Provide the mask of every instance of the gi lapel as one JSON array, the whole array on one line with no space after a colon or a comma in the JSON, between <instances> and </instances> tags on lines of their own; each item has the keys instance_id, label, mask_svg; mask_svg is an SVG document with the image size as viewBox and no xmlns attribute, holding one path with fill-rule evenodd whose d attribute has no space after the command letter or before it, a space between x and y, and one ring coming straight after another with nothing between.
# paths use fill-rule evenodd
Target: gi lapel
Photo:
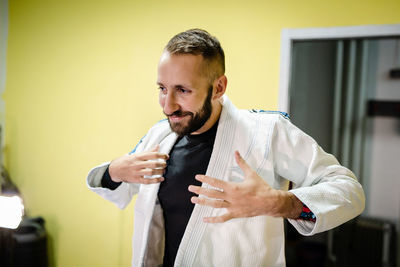
<instances>
[{"instance_id":1,"label":"gi lapel","mask_svg":"<svg viewBox=\"0 0 400 267\"><path fill-rule=\"evenodd\" d=\"M219 123L212 153L207 170L206 175L212 177L222 179L226 179L226 175L231 161L228 159L233 156L233 145L235 133L235 129L237 124L237 110L225 95L223 98L223 108L220 116ZM204 232L207 226L208 225L201 220L205 217L212 216L213 208L199 205L196 204L187 226L179 248L175 262L175 266L192 266L198 246L201 241Z\"/></svg>"}]
</instances>

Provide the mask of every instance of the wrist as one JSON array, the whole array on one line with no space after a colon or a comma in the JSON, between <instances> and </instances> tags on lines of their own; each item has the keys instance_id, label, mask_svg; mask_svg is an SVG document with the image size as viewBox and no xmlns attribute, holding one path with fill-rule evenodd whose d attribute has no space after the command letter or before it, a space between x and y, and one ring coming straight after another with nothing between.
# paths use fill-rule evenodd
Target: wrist
<instances>
[{"instance_id":1,"label":"wrist","mask_svg":"<svg viewBox=\"0 0 400 267\"><path fill-rule=\"evenodd\" d=\"M112 164L113 163L112 161L108 167L108 169L109 175L112 181L118 183L122 182L122 180L116 177L115 172L115 171Z\"/></svg>"},{"instance_id":2,"label":"wrist","mask_svg":"<svg viewBox=\"0 0 400 267\"><path fill-rule=\"evenodd\" d=\"M302 211L303 205L303 204L293 193L289 192L287 192L289 196L290 202L290 209L287 218L294 219L300 218L299 217Z\"/></svg>"},{"instance_id":3,"label":"wrist","mask_svg":"<svg viewBox=\"0 0 400 267\"><path fill-rule=\"evenodd\" d=\"M301 201L292 193L286 191L278 190L280 197L279 203L281 203L280 207L280 211L278 212L278 216L290 219L298 219L302 211L303 205Z\"/></svg>"},{"instance_id":4,"label":"wrist","mask_svg":"<svg viewBox=\"0 0 400 267\"><path fill-rule=\"evenodd\" d=\"M105 171L101 180L101 185L103 188L107 188L111 190L114 190L120 186L121 182L114 182L111 178L109 172L109 167L107 167L106 171Z\"/></svg>"}]
</instances>

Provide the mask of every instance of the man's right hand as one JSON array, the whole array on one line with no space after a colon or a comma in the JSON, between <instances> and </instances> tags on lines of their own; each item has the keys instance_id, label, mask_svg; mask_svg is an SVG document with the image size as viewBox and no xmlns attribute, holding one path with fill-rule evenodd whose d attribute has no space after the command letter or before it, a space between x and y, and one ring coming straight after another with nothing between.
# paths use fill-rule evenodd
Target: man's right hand
<instances>
[{"instance_id":1,"label":"man's right hand","mask_svg":"<svg viewBox=\"0 0 400 267\"><path fill-rule=\"evenodd\" d=\"M169 157L168 154L158 152L159 146L158 145L149 151L129 155L125 155L114 160L110 163L109 168L109 173L112 181L117 182L137 183L142 184L146 184L161 183L164 179L162 176L164 172L166 165L166 161ZM147 177L153 176L158 175L161 177L153 178L144 178Z\"/></svg>"}]
</instances>

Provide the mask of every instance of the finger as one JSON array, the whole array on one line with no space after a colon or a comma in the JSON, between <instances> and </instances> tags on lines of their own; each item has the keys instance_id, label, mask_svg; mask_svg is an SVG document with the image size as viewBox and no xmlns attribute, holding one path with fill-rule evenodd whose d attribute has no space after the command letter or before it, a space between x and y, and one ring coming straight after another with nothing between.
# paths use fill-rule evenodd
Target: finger
<instances>
[{"instance_id":1,"label":"finger","mask_svg":"<svg viewBox=\"0 0 400 267\"><path fill-rule=\"evenodd\" d=\"M122 179L122 181L128 183L145 184L159 183L165 180L165 178L164 177L150 178L144 178L143 176L139 175L132 175L131 177Z\"/></svg>"},{"instance_id":2,"label":"finger","mask_svg":"<svg viewBox=\"0 0 400 267\"><path fill-rule=\"evenodd\" d=\"M235 218L229 213L227 213L220 216L214 217L207 217L203 218L203 221L207 223L222 223L227 221L233 218Z\"/></svg>"},{"instance_id":3,"label":"finger","mask_svg":"<svg viewBox=\"0 0 400 267\"><path fill-rule=\"evenodd\" d=\"M158 144L149 151L153 152L158 152L159 148L159 144Z\"/></svg>"},{"instance_id":4,"label":"finger","mask_svg":"<svg viewBox=\"0 0 400 267\"><path fill-rule=\"evenodd\" d=\"M159 152L149 151L151 152L146 152L134 155L134 157L138 160L146 161L147 160L152 160L161 159L166 160L169 158L168 154L163 153Z\"/></svg>"},{"instance_id":5,"label":"finger","mask_svg":"<svg viewBox=\"0 0 400 267\"><path fill-rule=\"evenodd\" d=\"M147 168L154 169L164 169L167 165L165 161L139 161L141 162L136 162L132 163L132 166L136 169L143 169Z\"/></svg>"},{"instance_id":6,"label":"finger","mask_svg":"<svg viewBox=\"0 0 400 267\"><path fill-rule=\"evenodd\" d=\"M206 188L198 186L190 185L188 188L189 191L197 194L198 195L203 195L210 198L219 199L224 199L225 193L220 191Z\"/></svg>"},{"instance_id":7,"label":"finger","mask_svg":"<svg viewBox=\"0 0 400 267\"><path fill-rule=\"evenodd\" d=\"M137 172L139 176L143 177L144 176L163 175L162 174L164 173L164 169L143 169L138 172Z\"/></svg>"},{"instance_id":8,"label":"finger","mask_svg":"<svg viewBox=\"0 0 400 267\"><path fill-rule=\"evenodd\" d=\"M211 199L195 197L192 197L191 200L192 203L197 204L204 206L209 206L215 208L225 208L229 207L229 203L223 200L217 199Z\"/></svg>"},{"instance_id":9,"label":"finger","mask_svg":"<svg viewBox=\"0 0 400 267\"><path fill-rule=\"evenodd\" d=\"M164 177L160 177L158 178L139 178L138 183L143 184L153 184L160 183L166 179Z\"/></svg>"},{"instance_id":10,"label":"finger","mask_svg":"<svg viewBox=\"0 0 400 267\"><path fill-rule=\"evenodd\" d=\"M253 170L242 157L238 151L235 151L235 159L240 168L242 169L246 177L251 174L252 171L253 173Z\"/></svg>"},{"instance_id":11,"label":"finger","mask_svg":"<svg viewBox=\"0 0 400 267\"><path fill-rule=\"evenodd\" d=\"M213 187L221 189L223 191L228 186L227 182L214 178L207 176L198 174L198 175L195 176L195 179L202 182L212 186Z\"/></svg>"}]
</instances>

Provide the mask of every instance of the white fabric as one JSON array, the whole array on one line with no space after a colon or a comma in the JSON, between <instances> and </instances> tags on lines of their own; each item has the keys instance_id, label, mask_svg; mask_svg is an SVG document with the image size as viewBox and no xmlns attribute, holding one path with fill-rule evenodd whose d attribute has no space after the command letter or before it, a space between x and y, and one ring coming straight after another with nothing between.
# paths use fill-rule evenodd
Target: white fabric
<instances>
[{"instance_id":1,"label":"white fabric","mask_svg":"<svg viewBox=\"0 0 400 267\"><path fill-rule=\"evenodd\" d=\"M281 115L268 113L257 113L236 109L225 95L213 151L206 175L227 181L242 181L243 173L234 160L234 151L238 150L247 162L273 187L277 189L287 190L289 181L293 182L292 192L313 211L316 217L316 222L297 220L289 220L302 235L309 235L328 230L360 214L364 208L364 194L362 188L351 171L341 166L333 156L324 152L313 139L297 128ZM220 224L207 224L202 221L203 217L221 215L226 210L195 205L177 254L175 266L285 266L283 219L266 216L234 219ZM134 194L139 192L135 207L135 220L133 244L133 257L132 266L157 266L162 264L164 245L164 229L162 211L157 199L159 184L147 185L123 184L113 191L101 188L100 181L108 163L104 163L90 171L87 180L89 188L122 208L128 204ZM137 152L146 151L158 144L162 152L169 153L177 138L171 131L167 120L156 123L137 147Z\"/></svg>"}]
</instances>

